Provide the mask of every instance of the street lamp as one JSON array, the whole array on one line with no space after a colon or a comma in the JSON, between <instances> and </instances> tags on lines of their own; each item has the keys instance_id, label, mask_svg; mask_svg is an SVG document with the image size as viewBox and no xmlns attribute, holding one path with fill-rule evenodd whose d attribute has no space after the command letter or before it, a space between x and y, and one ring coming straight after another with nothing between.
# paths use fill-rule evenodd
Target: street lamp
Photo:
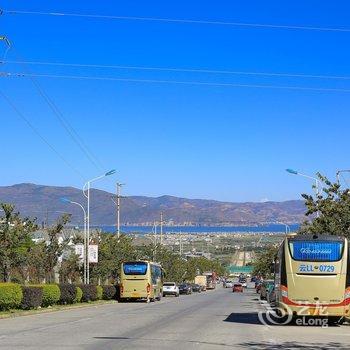
<instances>
[{"instance_id":1,"label":"street lamp","mask_svg":"<svg viewBox=\"0 0 350 350\"><path fill-rule=\"evenodd\" d=\"M298 175L312 180L315 181L315 187L316 197L318 197L319 193L319 179L318 179L315 177L310 176L305 174L303 174L295 170L291 169L286 169L287 172L294 175ZM319 212L318 210L316 214L318 218L319 216Z\"/></svg>"},{"instance_id":2,"label":"street lamp","mask_svg":"<svg viewBox=\"0 0 350 350\"><path fill-rule=\"evenodd\" d=\"M87 216L86 211L83 205L79 203L68 199L63 197L64 198L59 199L62 201L60 202L74 204L78 206L82 209L84 217L84 252L83 256L84 266L84 276L83 280L85 285L87 281L87 263L86 254L87 248L86 250L87 236L86 238L87 230Z\"/></svg>"},{"instance_id":3,"label":"street lamp","mask_svg":"<svg viewBox=\"0 0 350 350\"><path fill-rule=\"evenodd\" d=\"M91 183L103 178L107 176L113 175L116 171L115 169L109 171L104 174L90 180L85 183L83 187L83 193L84 195L87 199L87 250L86 255L87 259L87 284L89 284L89 251L90 231L90 193Z\"/></svg>"}]
</instances>

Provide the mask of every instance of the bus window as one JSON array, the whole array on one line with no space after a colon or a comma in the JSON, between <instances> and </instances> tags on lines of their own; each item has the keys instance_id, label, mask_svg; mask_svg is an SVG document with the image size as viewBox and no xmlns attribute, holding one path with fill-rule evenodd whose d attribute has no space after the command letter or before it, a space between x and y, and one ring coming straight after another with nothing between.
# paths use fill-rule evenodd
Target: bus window
<instances>
[{"instance_id":1,"label":"bus window","mask_svg":"<svg viewBox=\"0 0 350 350\"><path fill-rule=\"evenodd\" d=\"M145 262L129 262L123 264L123 270L125 275L146 275L147 271L147 263Z\"/></svg>"},{"instance_id":2,"label":"bus window","mask_svg":"<svg viewBox=\"0 0 350 350\"><path fill-rule=\"evenodd\" d=\"M297 241L289 240L289 246L290 252L293 259L299 261L327 261L332 262L340 260L342 256L343 242L339 241L328 242L326 241Z\"/></svg>"}]
</instances>

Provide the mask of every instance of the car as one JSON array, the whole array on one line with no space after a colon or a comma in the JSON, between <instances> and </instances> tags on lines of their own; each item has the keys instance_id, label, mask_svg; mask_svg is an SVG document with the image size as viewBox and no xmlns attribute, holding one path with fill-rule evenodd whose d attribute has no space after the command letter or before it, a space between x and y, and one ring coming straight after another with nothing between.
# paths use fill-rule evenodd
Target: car
<instances>
[{"instance_id":1,"label":"car","mask_svg":"<svg viewBox=\"0 0 350 350\"><path fill-rule=\"evenodd\" d=\"M267 296L271 289L274 285L274 280L266 280L262 282L260 290L260 300L267 300Z\"/></svg>"},{"instance_id":2,"label":"car","mask_svg":"<svg viewBox=\"0 0 350 350\"><path fill-rule=\"evenodd\" d=\"M247 281L243 279L240 281L240 282L244 288L247 288Z\"/></svg>"},{"instance_id":3,"label":"car","mask_svg":"<svg viewBox=\"0 0 350 350\"><path fill-rule=\"evenodd\" d=\"M179 290L179 288L175 282L164 282L163 285L163 295L164 297L168 295L173 295L176 297L178 297L180 293Z\"/></svg>"},{"instance_id":4,"label":"car","mask_svg":"<svg viewBox=\"0 0 350 350\"><path fill-rule=\"evenodd\" d=\"M192 284L191 283L192 291L194 292L201 293L202 289L200 285L198 284L194 284L196 283Z\"/></svg>"},{"instance_id":5,"label":"car","mask_svg":"<svg viewBox=\"0 0 350 350\"><path fill-rule=\"evenodd\" d=\"M228 288L232 288L233 286L233 282L229 280L227 280L225 284L225 287Z\"/></svg>"},{"instance_id":6,"label":"car","mask_svg":"<svg viewBox=\"0 0 350 350\"><path fill-rule=\"evenodd\" d=\"M190 284L186 283L183 283L179 285L179 293L182 294L192 294L192 288Z\"/></svg>"},{"instance_id":7,"label":"car","mask_svg":"<svg viewBox=\"0 0 350 350\"><path fill-rule=\"evenodd\" d=\"M235 292L243 292L244 289L242 284L240 283L234 283L233 288L232 286L232 291Z\"/></svg>"},{"instance_id":8,"label":"car","mask_svg":"<svg viewBox=\"0 0 350 350\"><path fill-rule=\"evenodd\" d=\"M275 287L273 284L269 289L267 295L267 302L273 307L277 306L276 305L276 300Z\"/></svg>"},{"instance_id":9,"label":"car","mask_svg":"<svg viewBox=\"0 0 350 350\"><path fill-rule=\"evenodd\" d=\"M255 283L255 287L256 293L258 293L259 295L260 291L262 282L260 281L256 281Z\"/></svg>"}]
</instances>

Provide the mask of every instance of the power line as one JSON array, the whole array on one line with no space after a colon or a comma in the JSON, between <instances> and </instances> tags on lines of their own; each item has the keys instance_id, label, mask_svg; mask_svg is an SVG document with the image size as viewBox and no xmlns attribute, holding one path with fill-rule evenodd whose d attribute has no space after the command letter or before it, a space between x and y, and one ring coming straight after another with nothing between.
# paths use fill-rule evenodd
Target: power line
<instances>
[{"instance_id":1,"label":"power line","mask_svg":"<svg viewBox=\"0 0 350 350\"><path fill-rule=\"evenodd\" d=\"M0 94L3 98L11 107L17 114L27 125L51 150L72 170L76 173L84 180L84 176L73 166L65 158L59 151L57 151L55 147L43 136L41 134L35 127L25 116L17 107L11 99L1 91L0 90Z\"/></svg>"},{"instance_id":2,"label":"power line","mask_svg":"<svg viewBox=\"0 0 350 350\"><path fill-rule=\"evenodd\" d=\"M27 76L30 80L40 95L44 100L47 104L53 113L56 118L72 140L80 149L83 153L94 166L99 170L104 170L99 161L92 153L87 147L81 138L78 134L69 123L61 111L54 102L48 95L44 90L40 84L34 79L34 75L30 75L30 71ZM21 58L18 53L14 50L17 57Z\"/></svg>"},{"instance_id":3,"label":"power line","mask_svg":"<svg viewBox=\"0 0 350 350\"><path fill-rule=\"evenodd\" d=\"M171 67L159 67L135 66L113 65L92 64L70 63L56 62L34 61L20 61L4 60L2 63L0 60L0 63L17 64L37 65L52 66L56 66L82 68L95 68L116 69L135 70L158 71L182 72L187 73L200 73L219 74L238 75L261 76L283 77L302 78L331 79L350 80L350 76L324 75L318 75L298 73L261 72L243 71L220 70L212 69L183 68Z\"/></svg>"},{"instance_id":4,"label":"power line","mask_svg":"<svg viewBox=\"0 0 350 350\"><path fill-rule=\"evenodd\" d=\"M30 76L48 78L77 79L75 80L89 80L112 81L140 83L176 84L206 86L229 87L260 88L267 89L274 89L295 90L306 91L329 92L339 92L350 93L350 89L336 88L307 87L297 86L273 85L246 84L232 83L209 82L195 81L162 80L148 79L136 79L126 78L108 77L88 76L66 75L42 74L15 73L9 72L0 72L0 76L7 77L25 77Z\"/></svg>"},{"instance_id":5,"label":"power line","mask_svg":"<svg viewBox=\"0 0 350 350\"><path fill-rule=\"evenodd\" d=\"M221 25L224 26L248 27L257 28L275 29L298 30L321 31L334 32L350 32L349 28L320 27L314 26L285 25L257 23L231 22L208 20L179 19L171 18L144 17L128 16L100 15L94 14L72 13L47 12L35 11L12 10L3 10L3 14L18 15L39 15L46 16L69 17L94 18L95 19L120 20L145 21L163 22L170 23L195 24Z\"/></svg>"}]
</instances>

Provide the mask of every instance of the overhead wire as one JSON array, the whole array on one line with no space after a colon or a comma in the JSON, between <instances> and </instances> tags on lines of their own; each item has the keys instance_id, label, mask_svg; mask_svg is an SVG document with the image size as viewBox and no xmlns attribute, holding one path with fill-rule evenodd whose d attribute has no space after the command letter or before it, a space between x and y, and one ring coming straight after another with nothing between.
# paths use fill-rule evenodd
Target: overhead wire
<instances>
[{"instance_id":1,"label":"overhead wire","mask_svg":"<svg viewBox=\"0 0 350 350\"><path fill-rule=\"evenodd\" d=\"M29 120L19 109L16 105L6 94L1 91L0 90L0 95L16 113L27 125L54 153L72 170L77 174L83 179L84 179L84 177L81 172L74 167L53 145L41 134L38 130Z\"/></svg>"},{"instance_id":2,"label":"overhead wire","mask_svg":"<svg viewBox=\"0 0 350 350\"><path fill-rule=\"evenodd\" d=\"M194 81L164 80L156 79L135 79L129 78L107 77L75 75L59 75L55 74L23 73L6 72L2 71L4 72L0 72L0 76L7 77L25 77L29 75L34 77L55 78L85 80L115 81L124 82L142 83L165 84L174 84L191 85L206 86L229 87L241 87L252 88L273 89L294 90L307 91L330 92L339 92L350 93L350 89L338 88L307 87L298 86L280 85L269 85L251 84L229 83Z\"/></svg>"},{"instance_id":3,"label":"overhead wire","mask_svg":"<svg viewBox=\"0 0 350 350\"><path fill-rule=\"evenodd\" d=\"M110 69L133 70L158 71L173 72L196 73L221 74L232 75L266 76L275 77L307 78L324 79L329 79L350 80L350 76L326 75L319 75L299 73L291 73L269 72L236 71L228 70L209 69L187 68L168 67L142 66L113 65L94 64L74 63L53 62L37 61L21 61L5 60L1 63L16 64L38 65L49 66L67 67L78 68L99 68Z\"/></svg>"},{"instance_id":4,"label":"overhead wire","mask_svg":"<svg viewBox=\"0 0 350 350\"><path fill-rule=\"evenodd\" d=\"M60 124L67 133L68 135L92 164L99 170L104 170L104 169L100 162L95 155L91 152L82 139L72 126L70 124L64 116L61 110L57 106L57 104L53 101L34 77L28 69L26 69L25 64L23 64L25 71L29 72L26 76L28 77L35 88L39 94L43 99L49 107ZM21 59L21 58L17 51L12 47L13 51L14 51L16 56Z\"/></svg>"},{"instance_id":5,"label":"overhead wire","mask_svg":"<svg viewBox=\"0 0 350 350\"><path fill-rule=\"evenodd\" d=\"M171 23L194 24L217 25L225 26L246 27L258 28L273 29L300 30L335 32L350 32L350 28L328 27L311 26L293 25L284 25L264 23L229 22L224 21L210 20L181 19L175 18L146 17L128 16L106 15L75 13L53 12L34 11L16 10L10 10L4 9L1 11L5 14L14 15L35 15L46 16L69 17L92 18L97 19L118 20L146 21Z\"/></svg>"}]
</instances>

